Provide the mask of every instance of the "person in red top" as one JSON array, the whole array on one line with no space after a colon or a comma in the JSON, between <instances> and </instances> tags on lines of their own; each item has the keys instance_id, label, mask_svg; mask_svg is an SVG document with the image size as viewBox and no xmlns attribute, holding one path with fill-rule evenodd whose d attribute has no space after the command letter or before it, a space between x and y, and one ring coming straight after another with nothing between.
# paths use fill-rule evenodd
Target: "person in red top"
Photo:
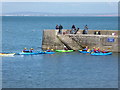
<instances>
[{"instance_id":1,"label":"person in red top","mask_svg":"<svg viewBox=\"0 0 120 90\"><path fill-rule=\"evenodd\" d=\"M105 51L103 48L102 53L108 53L108 51Z\"/></svg>"},{"instance_id":2,"label":"person in red top","mask_svg":"<svg viewBox=\"0 0 120 90\"><path fill-rule=\"evenodd\" d=\"M97 51L95 47L94 50L95 53Z\"/></svg>"},{"instance_id":3,"label":"person in red top","mask_svg":"<svg viewBox=\"0 0 120 90\"><path fill-rule=\"evenodd\" d=\"M99 47L98 46L98 50L96 51L100 52L101 51Z\"/></svg>"},{"instance_id":4,"label":"person in red top","mask_svg":"<svg viewBox=\"0 0 120 90\"><path fill-rule=\"evenodd\" d=\"M51 52L50 48L48 47L46 51L47 52Z\"/></svg>"}]
</instances>

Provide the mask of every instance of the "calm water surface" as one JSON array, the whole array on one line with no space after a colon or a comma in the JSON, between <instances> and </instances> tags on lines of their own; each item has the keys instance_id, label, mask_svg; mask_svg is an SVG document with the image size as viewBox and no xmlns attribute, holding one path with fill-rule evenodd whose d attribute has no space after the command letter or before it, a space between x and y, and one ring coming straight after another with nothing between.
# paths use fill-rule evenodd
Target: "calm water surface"
<instances>
[{"instance_id":1,"label":"calm water surface","mask_svg":"<svg viewBox=\"0 0 120 90\"><path fill-rule=\"evenodd\" d=\"M3 57L3 61L2 59L3 65L2 64L3 71L3 80L2 85L3 83L3 88L114 88L118 87L118 54L116 53L110 56L91 56L88 54L81 54L78 52L74 52L70 53L57 53L53 55L29 55L31 56L16 55L13 57ZM73 23L74 24L81 29L87 24L90 29L112 30L117 30L117 17L3 17L3 34L2 32L3 42L2 44L3 48L3 52L21 52L21 50L25 47L29 48L33 48L37 51L41 50L42 37L42 33L43 29L54 29L56 24L62 24L64 28L70 29Z\"/></svg>"}]
</instances>

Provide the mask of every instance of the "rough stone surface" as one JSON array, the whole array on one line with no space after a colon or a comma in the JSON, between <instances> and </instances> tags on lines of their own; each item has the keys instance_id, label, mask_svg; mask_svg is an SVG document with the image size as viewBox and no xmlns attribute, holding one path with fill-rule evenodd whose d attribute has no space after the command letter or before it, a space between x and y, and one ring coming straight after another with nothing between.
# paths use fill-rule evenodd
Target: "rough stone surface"
<instances>
[{"instance_id":1,"label":"rough stone surface","mask_svg":"<svg viewBox=\"0 0 120 90\"><path fill-rule=\"evenodd\" d=\"M44 30L43 34L42 49L46 50L47 48L48 47L52 49L63 49L65 44L65 47L66 45L68 49L78 50L81 49L86 46L89 46L90 50L91 49L94 47L100 47L98 48L103 49L115 52L120 52L120 50L118 50L118 46L120 42L118 42L119 38L118 40L118 33L120 32L113 30L101 30L102 35L96 35L92 34L95 33L93 32L98 30L91 30L90 30L88 34L82 34L81 35L82 31L81 29L77 34L67 34L63 35L62 33L62 35L60 34L58 35L56 31L57 30ZM110 39L114 39L114 42L110 42L108 41L109 37ZM112 35L112 33L116 33L116 35ZM64 33L67 30L63 30Z\"/></svg>"}]
</instances>

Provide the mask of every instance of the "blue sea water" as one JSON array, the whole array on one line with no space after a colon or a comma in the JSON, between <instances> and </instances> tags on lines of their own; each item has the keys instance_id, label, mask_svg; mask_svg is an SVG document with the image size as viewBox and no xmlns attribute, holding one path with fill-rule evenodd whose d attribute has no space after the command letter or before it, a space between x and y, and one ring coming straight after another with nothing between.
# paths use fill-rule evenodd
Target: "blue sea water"
<instances>
[{"instance_id":1,"label":"blue sea water","mask_svg":"<svg viewBox=\"0 0 120 90\"><path fill-rule=\"evenodd\" d=\"M17 55L13 57L3 57L2 60L2 72L3 78L2 82L3 88L117 88L118 86L118 55L117 53L113 53L113 55L109 56L91 56L88 54L81 54L78 52L74 52L70 53L57 53L53 55L31 55L29 56ZM118 30L118 18L116 17L45 17L31 16L27 17L21 16L8 16L6 17L2 17L2 51L5 52L17 52L15 53L21 52L21 50L25 47L29 48L28 49L32 47L35 51L39 51L41 50L42 38L42 33L44 29L54 29L57 23L58 24L62 24L65 30L66 29L70 29L73 24L80 28L82 30L86 24L88 25L89 29L94 30Z\"/></svg>"}]
</instances>

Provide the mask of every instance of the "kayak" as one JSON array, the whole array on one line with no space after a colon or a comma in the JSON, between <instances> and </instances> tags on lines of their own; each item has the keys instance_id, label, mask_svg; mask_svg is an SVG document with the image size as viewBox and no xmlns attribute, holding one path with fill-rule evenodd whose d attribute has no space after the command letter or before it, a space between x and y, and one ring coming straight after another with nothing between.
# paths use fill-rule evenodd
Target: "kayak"
<instances>
[{"instance_id":1,"label":"kayak","mask_svg":"<svg viewBox=\"0 0 120 90\"><path fill-rule=\"evenodd\" d=\"M15 53L0 53L0 56L11 56L15 55Z\"/></svg>"},{"instance_id":2,"label":"kayak","mask_svg":"<svg viewBox=\"0 0 120 90\"><path fill-rule=\"evenodd\" d=\"M29 53L31 52L25 53L26 52L17 53L20 55L36 55L40 53L35 52Z\"/></svg>"},{"instance_id":3,"label":"kayak","mask_svg":"<svg viewBox=\"0 0 120 90\"><path fill-rule=\"evenodd\" d=\"M55 54L55 52L38 52L38 54Z\"/></svg>"},{"instance_id":4,"label":"kayak","mask_svg":"<svg viewBox=\"0 0 120 90\"><path fill-rule=\"evenodd\" d=\"M22 53L18 53L18 55L31 55L44 54L54 54L56 52L35 52L29 53L31 52L26 53L24 52L20 52Z\"/></svg>"},{"instance_id":5,"label":"kayak","mask_svg":"<svg viewBox=\"0 0 120 90\"><path fill-rule=\"evenodd\" d=\"M45 52L45 54L55 54L55 52Z\"/></svg>"},{"instance_id":6,"label":"kayak","mask_svg":"<svg viewBox=\"0 0 120 90\"><path fill-rule=\"evenodd\" d=\"M90 53L92 51L87 51L77 50L81 53Z\"/></svg>"},{"instance_id":7,"label":"kayak","mask_svg":"<svg viewBox=\"0 0 120 90\"><path fill-rule=\"evenodd\" d=\"M56 52L73 52L75 50L56 50Z\"/></svg>"},{"instance_id":8,"label":"kayak","mask_svg":"<svg viewBox=\"0 0 120 90\"><path fill-rule=\"evenodd\" d=\"M92 52L91 55L101 56L110 55L113 53L111 52L105 53L99 52L101 53L96 53Z\"/></svg>"}]
</instances>

